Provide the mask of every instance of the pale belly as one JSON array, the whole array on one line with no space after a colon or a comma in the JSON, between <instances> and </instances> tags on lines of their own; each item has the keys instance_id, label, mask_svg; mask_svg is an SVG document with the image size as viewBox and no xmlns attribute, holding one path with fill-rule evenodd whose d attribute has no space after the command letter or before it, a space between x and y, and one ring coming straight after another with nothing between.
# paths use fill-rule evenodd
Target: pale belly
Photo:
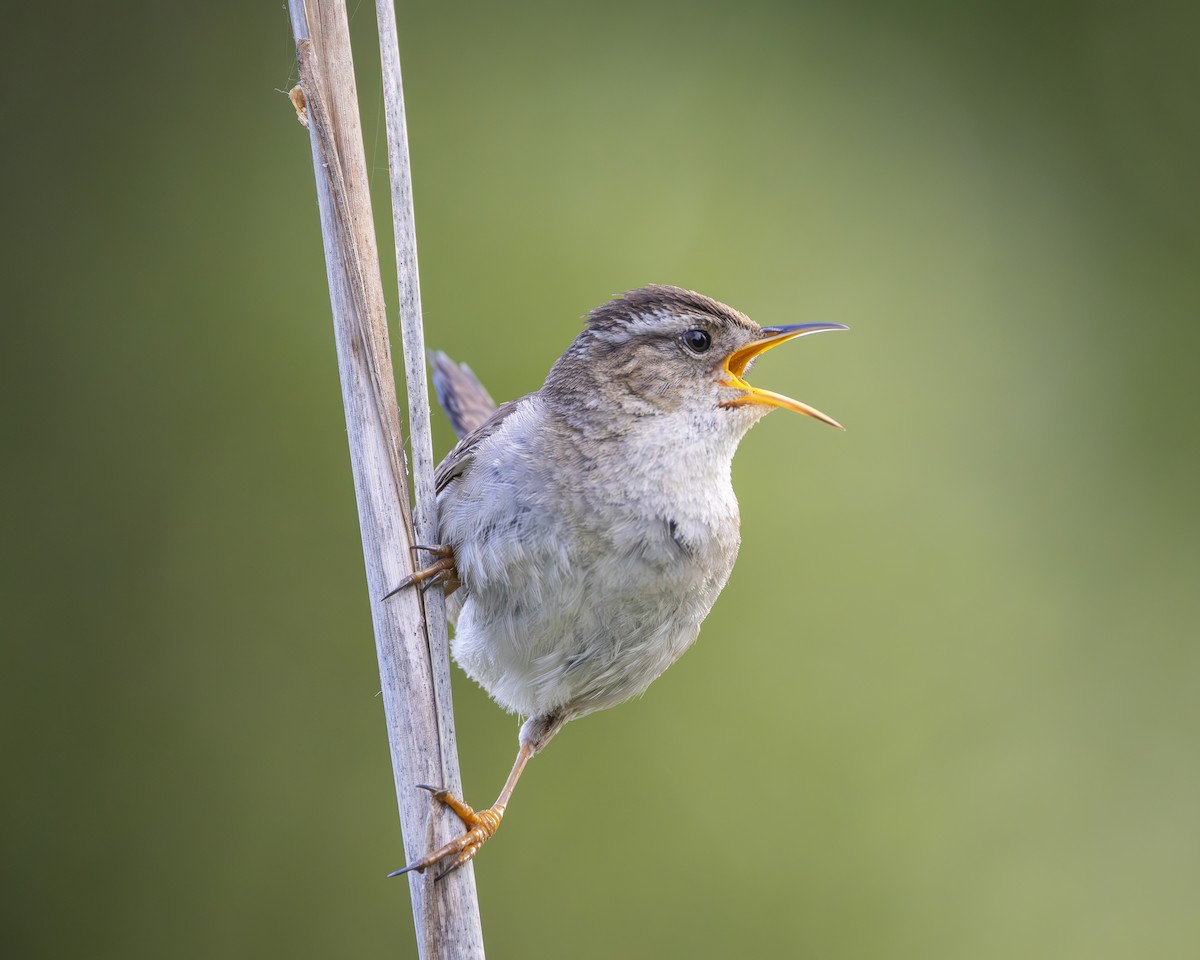
<instances>
[{"instance_id":1,"label":"pale belly","mask_svg":"<svg viewBox=\"0 0 1200 960\"><path fill-rule=\"evenodd\" d=\"M519 537L489 537L484 533L457 547L459 570L465 586L460 608L452 602L457 621L452 651L457 663L504 708L530 717L559 710L577 716L614 705L640 693L690 646L729 575L736 552L738 535L736 505L718 524L623 517L600 533L549 524Z\"/></svg>"},{"instance_id":2,"label":"pale belly","mask_svg":"<svg viewBox=\"0 0 1200 960\"><path fill-rule=\"evenodd\" d=\"M461 667L507 709L531 717L555 711L575 716L612 706L641 692L691 645L731 571L739 543L738 508L730 480L730 463L738 434L725 434L723 447L682 413L677 422L667 418L590 457L583 456L575 434L557 431L535 397L523 413L512 416L495 436L481 443L470 468L439 499L442 540L454 548L462 588L451 596L450 613L458 617L451 651Z\"/></svg>"}]
</instances>

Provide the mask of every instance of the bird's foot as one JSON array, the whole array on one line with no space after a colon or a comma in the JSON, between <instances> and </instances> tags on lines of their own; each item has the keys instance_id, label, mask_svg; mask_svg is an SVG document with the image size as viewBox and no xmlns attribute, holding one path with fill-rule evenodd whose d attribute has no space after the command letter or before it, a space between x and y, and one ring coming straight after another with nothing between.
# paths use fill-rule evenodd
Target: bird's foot
<instances>
[{"instance_id":1,"label":"bird's foot","mask_svg":"<svg viewBox=\"0 0 1200 960\"><path fill-rule=\"evenodd\" d=\"M420 584L427 587L435 583L443 583L446 595L452 593L460 584L455 559L453 546L438 544L434 545L416 544L411 547L414 552L418 550L425 551L436 557L435 561L427 567L418 570L401 581L398 585L381 599L387 599L409 587Z\"/></svg>"},{"instance_id":2,"label":"bird's foot","mask_svg":"<svg viewBox=\"0 0 1200 960\"><path fill-rule=\"evenodd\" d=\"M476 812L467 804L444 789L439 789L423 784L418 786L431 792L434 799L453 810L467 828L466 832L419 860L387 876L394 877L413 871L420 872L444 860L451 858L435 879L438 880L470 861L486 841L495 834L505 811L504 805L498 804L490 808Z\"/></svg>"}]
</instances>

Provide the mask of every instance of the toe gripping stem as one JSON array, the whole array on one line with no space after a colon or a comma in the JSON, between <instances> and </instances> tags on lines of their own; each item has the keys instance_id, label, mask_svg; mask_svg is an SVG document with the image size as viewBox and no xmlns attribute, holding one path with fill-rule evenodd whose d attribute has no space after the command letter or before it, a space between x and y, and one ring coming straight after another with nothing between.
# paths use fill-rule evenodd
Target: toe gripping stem
<instances>
[{"instance_id":1,"label":"toe gripping stem","mask_svg":"<svg viewBox=\"0 0 1200 960\"><path fill-rule=\"evenodd\" d=\"M466 832L419 860L388 875L394 877L413 871L422 872L427 868L449 858L449 864L436 876L435 881L470 861L486 841L496 833L516 785L528 761L535 754L533 743L522 742L517 758L501 792L492 807L476 812L471 807L448 791L423 784L417 785L432 794L435 801L449 807L468 828Z\"/></svg>"},{"instance_id":2,"label":"toe gripping stem","mask_svg":"<svg viewBox=\"0 0 1200 960\"><path fill-rule=\"evenodd\" d=\"M449 545L439 544L414 544L411 548L414 553L418 550L428 552L436 558L432 564L415 572L401 580L399 584L381 599L387 600L410 586L419 585L426 587L439 583L445 586L447 593L451 592L459 583L453 547Z\"/></svg>"},{"instance_id":3,"label":"toe gripping stem","mask_svg":"<svg viewBox=\"0 0 1200 960\"><path fill-rule=\"evenodd\" d=\"M413 871L420 872L450 857L448 864L436 875L435 880L440 880L451 872L472 860L483 844L495 834L503 817L505 808L501 803L478 812L446 790L419 783L417 786L430 792L435 800L450 808L467 827L467 831L421 859L387 876L394 877Z\"/></svg>"}]
</instances>

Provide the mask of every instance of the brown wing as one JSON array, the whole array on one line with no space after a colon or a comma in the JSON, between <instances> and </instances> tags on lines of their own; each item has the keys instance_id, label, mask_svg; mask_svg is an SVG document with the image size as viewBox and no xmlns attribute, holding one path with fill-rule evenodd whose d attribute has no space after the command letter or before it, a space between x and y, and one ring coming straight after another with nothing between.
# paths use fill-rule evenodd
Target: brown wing
<instances>
[{"instance_id":1,"label":"brown wing","mask_svg":"<svg viewBox=\"0 0 1200 960\"><path fill-rule=\"evenodd\" d=\"M468 468L473 460L478 444L498 430L504 420L534 395L530 394L523 397L503 404L498 408L476 429L461 440L450 452L438 467L435 473L435 491L440 494L451 482Z\"/></svg>"}]
</instances>

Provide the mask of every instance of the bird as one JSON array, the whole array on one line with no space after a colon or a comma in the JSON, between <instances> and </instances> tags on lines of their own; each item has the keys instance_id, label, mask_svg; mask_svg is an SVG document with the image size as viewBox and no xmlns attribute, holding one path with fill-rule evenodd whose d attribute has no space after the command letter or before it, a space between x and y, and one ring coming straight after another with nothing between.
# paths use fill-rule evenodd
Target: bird
<instances>
[{"instance_id":1,"label":"bird","mask_svg":"<svg viewBox=\"0 0 1200 960\"><path fill-rule=\"evenodd\" d=\"M771 348L804 335L849 328L826 322L762 327L733 307L679 286L649 285L623 293L585 315L583 329L552 367L539 390L497 407L469 367L433 354L434 388L460 440L435 471L440 543L418 546L434 558L391 591L440 584L455 631L450 649L457 664L503 708L522 717L516 761L495 803L478 812L444 788L420 785L457 814L465 827L462 835L388 876L439 867L438 879L471 860L498 828L525 766L568 722L639 695L689 648L731 573L740 543L738 503L731 482L731 463L741 438L768 412L784 408L841 429L837 421L807 404L752 385L744 378L756 359Z\"/></svg>"}]
</instances>

